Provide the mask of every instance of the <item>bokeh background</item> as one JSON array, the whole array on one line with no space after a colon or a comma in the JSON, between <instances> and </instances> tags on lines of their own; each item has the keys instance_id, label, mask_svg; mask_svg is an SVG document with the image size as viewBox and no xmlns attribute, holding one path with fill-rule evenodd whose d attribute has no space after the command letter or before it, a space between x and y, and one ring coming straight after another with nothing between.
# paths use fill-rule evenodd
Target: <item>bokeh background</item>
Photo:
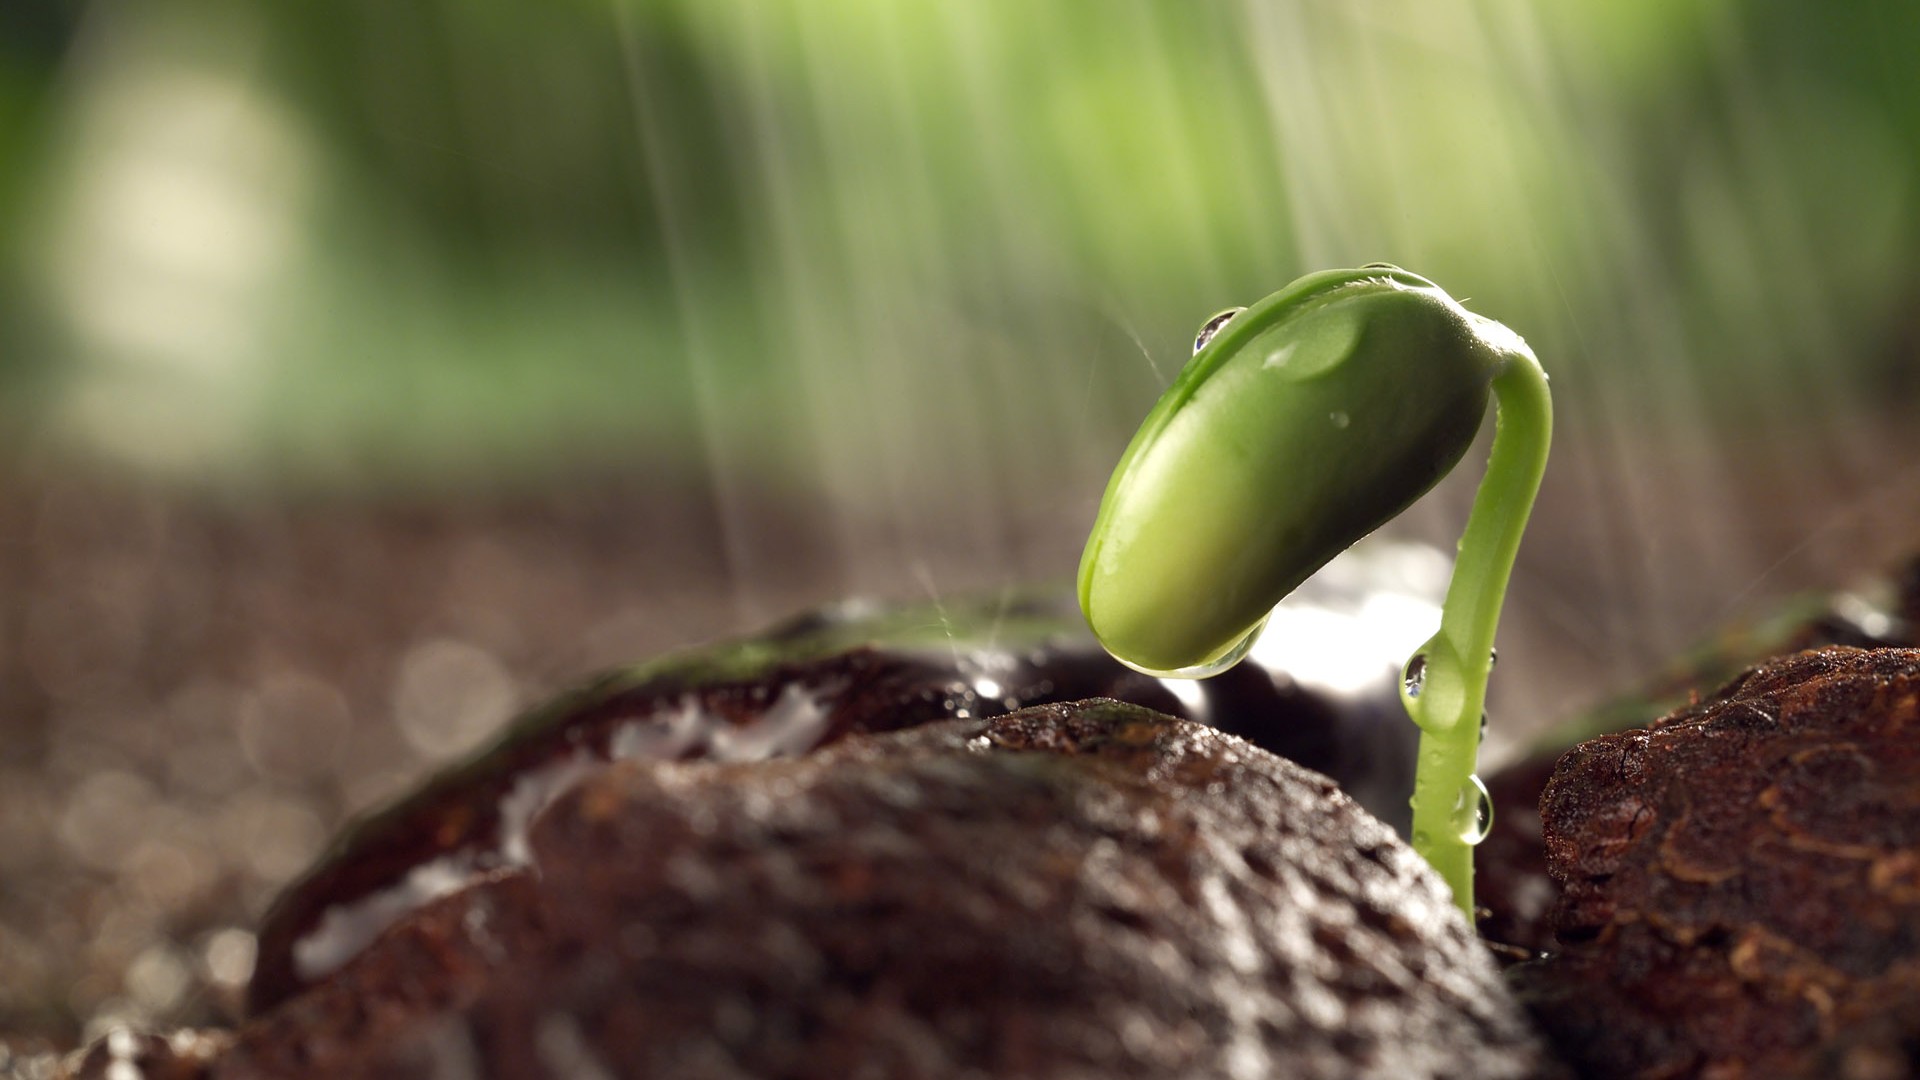
<instances>
[{"instance_id":1,"label":"bokeh background","mask_svg":"<svg viewBox=\"0 0 1920 1080\"><path fill-rule=\"evenodd\" d=\"M917 602L1069 577L1108 469L1207 316L1317 268L1388 260L1425 274L1528 336L1554 378L1559 441L1502 634L1495 731L1508 740L1578 711L1717 626L1763 613L1796 590L1852 587L1920 544L1920 256L1920 5L1691 0L1278 0L1199 4L1129 0L563 0L542 4L439 0L7 0L0 8L0 1033L19 1049L64 1043L113 1021L219 1021L251 964L250 920L345 818L469 747L514 710L596 668L736 632L847 594ZM1452 480L1388 531L1449 546L1475 477Z\"/></svg>"}]
</instances>

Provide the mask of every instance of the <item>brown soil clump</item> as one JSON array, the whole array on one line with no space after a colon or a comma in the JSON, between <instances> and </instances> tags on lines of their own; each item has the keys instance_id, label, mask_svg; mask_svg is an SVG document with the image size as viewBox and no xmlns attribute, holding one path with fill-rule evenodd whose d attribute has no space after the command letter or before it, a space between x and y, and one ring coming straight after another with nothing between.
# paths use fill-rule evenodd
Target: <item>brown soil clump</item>
<instances>
[{"instance_id":1,"label":"brown soil clump","mask_svg":"<svg viewBox=\"0 0 1920 1080\"><path fill-rule=\"evenodd\" d=\"M486 1076L1055 1077L1525 1077L1549 1067L1493 964L1416 854L1324 778L1217 731L1117 702L1085 702L848 738L811 755L770 761L614 762L577 779L527 825L527 860L421 906L319 984L244 1025L194 1076L415 1076L430 1066Z\"/></svg>"},{"instance_id":2,"label":"brown soil clump","mask_svg":"<svg viewBox=\"0 0 1920 1080\"><path fill-rule=\"evenodd\" d=\"M1913 559L1879 591L1886 594L1881 607L1853 594L1805 599L1777 617L1758 625L1736 624L1651 681L1636 694L1615 701L1549 735L1535 751L1493 773L1486 782L1498 812L1477 857L1476 899L1485 912L1478 925L1485 938L1522 956L1554 950L1552 911L1558 891L1548 871L1539 802L1561 753L1583 739L1634 728L1727 681L1764 658L1834 645L1862 648L1913 648L1920 623L1920 559Z\"/></svg>"},{"instance_id":3,"label":"brown soil clump","mask_svg":"<svg viewBox=\"0 0 1920 1080\"><path fill-rule=\"evenodd\" d=\"M1920 650L1832 648L1798 653L1753 669L1708 699L1641 729L1588 741L1563 756L1541 801L1549 868L1564 890L1553 920L1562 951L1548 961L1515 970L1518 984L1555 1041L1587 1075L1615 1077L1828 1077L1844 1061L1876 1067L1913 1053L1920 1028L1889 1009L1920 994Z\"/></svg>"}]
</instances>

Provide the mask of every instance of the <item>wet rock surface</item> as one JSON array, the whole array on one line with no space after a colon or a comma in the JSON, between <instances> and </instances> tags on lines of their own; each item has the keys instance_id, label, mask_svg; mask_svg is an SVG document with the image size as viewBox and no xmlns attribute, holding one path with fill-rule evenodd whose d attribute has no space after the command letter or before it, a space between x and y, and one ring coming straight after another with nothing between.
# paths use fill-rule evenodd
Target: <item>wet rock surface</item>
<instances>
[{"instance_id":1,"label":"wet rock surface","mask_svg":"<svg viewBox=\"0 0 1920 1080\"><path fill-rule=\"evenodd\" d=\"M1551 914L1559 891L1549 873L1539 802L1562 754L1580 740L1643 726L1680 704L1723 684L1763 658L1834 645L1862 648L1912 647L1920 643L1920 559L1915 559L1891 579L1867 591L1807 599L1758 624L1735 625L1639 691L1572 722L1568 730L1543 740L1535 749L1490 775L1487 782L1497 812L1491 830L1477 853L1476 899L1483 909L1478 928L1489 941L1508 947L1516 958L1548 952L1555 947Z\"/></svg>"},{"instance_id":2,"label":"wet rock surface","mask_svg":"<svg viewBox=\"0 0 1920 1080\"><path fill-rule=\"evenodd\" d=\"M902 549L848 554L826 520L772 492L754 500L781 556L738 579L704 481L683 490L654 475L584 473L533 488L419 490L362 500L318 493L230 500L214 492L147 488L109 473L72 473L43 460L25 476L13 461L0 466L0 708L0 963L0 1069L74 1048L117 1026L162 1030L230 1027L243 1019L260 918L289 882L311 869L352 817L390 801L470 752L516 713L600 669L739 632L741 620L812 605L850 589L915 600L883 621L917 639L911 653L950 686L956 653L1095 650L1069 634L1016 636L1026 596L1005 583L1059 573L1079 547L1033 534L982 549L977 534L956 527L919 539L909 566ZM1283 703L1276 713L1219 706L1217 723L1249 717L1248 734L1309 756L1304 728L1276 729L1266 722L1336 713L1339 732L1320 741L1315 767L1339 776L1378 814L1403 810L1411 729L1396 712L1389 679L1412 642L1377 626L1433 616L1447 563L1440 551L1393 544L1337 581L1338 562L1299 596L1302 635L1316 645L1244 674L1232 695ZM907 651L892 631L838 645ZM1066 586L1053 631L1081 629ZM1328 654L1344 663L1336 679L1314 680ZM1229 691L1196 694L1205 711Z\"/></svg>"},{"instance_id":3,"label":"wet rock surface","mask_svg":"<svg viewBox=\"0 0 1920 1080\"><path fill-rule=\"evenodd\" d=\"M1560 950L1550 960L1514 969L1515 981L1556 1043L1588 1076L1910 1076L1920 1029L1912 1003L1920 992L1920 650L1833 647L1782 658L1751 670L1711 697L1642 729L1591 740L1562 757L1541 800L1549 868L1564 890L1552 916Z\"/></svg>"},{"instance_id":4,"label":"wet rock surface","mask_svg":"<svg viewBox=\"0 0 1920 1080\"><path fill-rule=\"evenodd\" d=\"M357 825L276 903L260 928L258 958L247 998L251 1012L266 1010L340 967L394 921L490 874L527 866L526 829L533 816L563 789L611 761L753 761L804 754L854 735L904 729L941 719L994 716L1025 705L1097 697L1119 698L1236 733L1334 779L1388 816L1404 810L1411 731L1398 709L1387 670L1374 693L1339 697L1300 686L1284 673L1251 663L1203 684L1163 682L1119 665L1069 626L1055 599L1034 599L996 609L990 647L964 637L973 615L960 609L929 625L925 613L843 609L812 614L756 639L614 674L523 719L489 750Z\"/></svg>"},{"instance_id":5,"label":"wet rock surface","mask_svg":"<svg viewBox=\"0 0 1920 1080\"><path fill-rule=\"evenodd\" d=\"M62 1074L116 1080L138 1077L142 1080L197 1080L214 1066L232 1044L229 1033L182 1030L167 1034L139 1032L120 1027L74 1055L62 1067ZM45 1073L54 1071L49 1063Z\"/></svg>"},{"instance_id":6,"label":"wet rock surface","mask_svg":"<svg viewBox=\"0 0 1920 1080\"><path fill-rule=\"evenodd\" d=\"M1015 1076L1535 1076L1544 1068L1536 1043L1486 955L1419 858L1326 779L1217 731L1116 702L1088 702L853 736L805 757L756 761L620 762L578 778L527 824L527 866L507 867L424 905L319 984L240 1027L225 1051L195 1067L206 1076L415 1075L428 1064L456 1075L873 1077Z\"/></svg>"}]
</instances>

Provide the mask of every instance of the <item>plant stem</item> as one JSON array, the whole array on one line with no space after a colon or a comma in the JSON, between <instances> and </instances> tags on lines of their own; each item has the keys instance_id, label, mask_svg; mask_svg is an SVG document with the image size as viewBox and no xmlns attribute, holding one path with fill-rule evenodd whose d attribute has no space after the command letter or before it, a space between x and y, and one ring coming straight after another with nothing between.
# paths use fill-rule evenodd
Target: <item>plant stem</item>
<instances>
[{"instance_id":1,"label":"plant stem","mask_svg":"<svg viewBox=\"0 0 1920 1080\"><path fill-rule=\"evenodd\" d=\"M1464 799L1466 815L1477 814L1478 791L1469 787L1475 770L1488 675L1498 619L1517 550L1545 468L1551 432L1551 407L1546 377L1535 357L1516 336L1499 342L1509 358L1491 384L1497 401L1497 424L1488 464L1460 542L1454 571L1443 605L1440 631L1423 648L1424 678L1417 694L1402 693L1409 715L1422 730L1413 798L1413 844L1449 885L1459 906L1473 923L1473 848L1479 837L1465 837L1457 808Z\"/></svg>"}]
</instances>

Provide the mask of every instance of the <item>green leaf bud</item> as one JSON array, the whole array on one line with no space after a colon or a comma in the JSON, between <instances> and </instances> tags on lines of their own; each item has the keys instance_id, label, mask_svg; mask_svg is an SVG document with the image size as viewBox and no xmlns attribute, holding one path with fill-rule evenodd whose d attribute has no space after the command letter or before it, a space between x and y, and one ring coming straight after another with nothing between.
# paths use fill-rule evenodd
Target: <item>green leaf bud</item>
<instances>
[{"instance_id":1,"label":"green leaf bud","mask_svg":"<svg viewBox=\"0 0 1920 1080\"><path fill-rule=\"evenodd\" d=\"M1395 267L1378 265L1308 275L1216 326L1137 431L1108 485L1080 565L1078 593L1087 620L1102 644L1126 664L1158 674L1202 675L1235 662L1276 603L1338 553L1416 501L1460 460L1480 427L1494 379L1522 343L1501 325L1471 314L1431 282Z\"/></svg>"}]
</instances>

